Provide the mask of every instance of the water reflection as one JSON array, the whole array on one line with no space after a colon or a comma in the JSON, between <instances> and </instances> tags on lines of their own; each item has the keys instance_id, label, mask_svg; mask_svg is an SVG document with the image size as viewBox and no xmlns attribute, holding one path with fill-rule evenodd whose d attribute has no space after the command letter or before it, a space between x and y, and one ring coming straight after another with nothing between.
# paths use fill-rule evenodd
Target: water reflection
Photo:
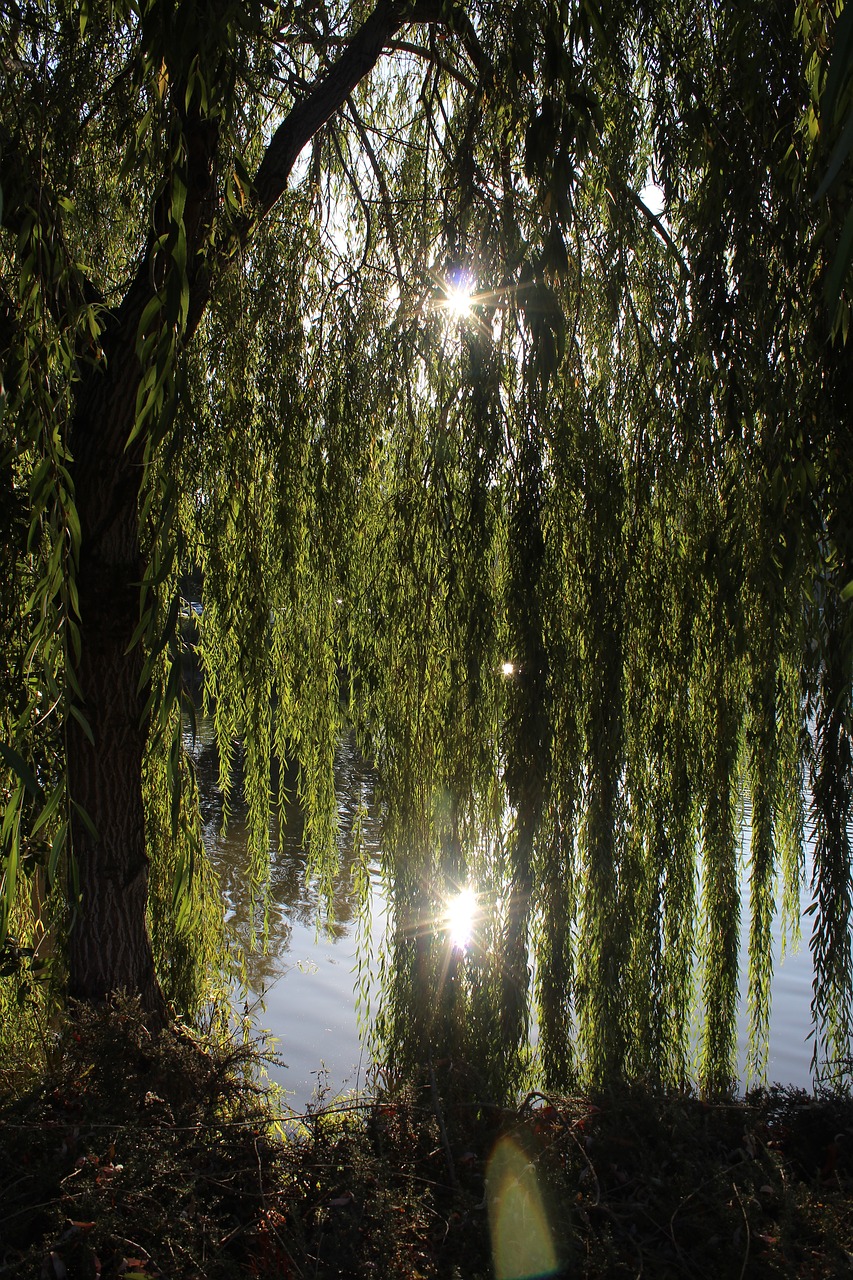
<instances>
[{"instance_id":1,"label":"water reflection","mask_svg":"<svg viewBox=\"0 0 853 1280\"><path fill-rule=\"evenodd\" d=\"M212 721L199 715L194 735L186 725L183 744L196 765L204 842L220 880L228 921L244 954L249 1006L259 1028L270 1029L288 1066L270 1071L292 1096L293 1106L305 1105L317 1085L318 1070L327 1069L331 1088L340 1089L362 1057L354 987L360 928L357 881L366 860L369 874L369 906L363 923L369 937L383 928L385 905L379 878L379 827L374 800L372 772L349 738L340 743L334 764L339 821L338 861L329 883L329 902L310 873L304 843L304 819L296 802L287 803L284 823L275 814L270 820L270 872L265 894L252 904L247 867L247 809L242 790L241 758L238 751L226 829L223 833L223 797L219 789L219 760ZM273 780L292 798L295 787L295 774Z\"/></svg>"},{"instance_id":2,"label":"water reflection","mask_svg":"<svg viewBox=\"0 0 853 1280\"><path fill-rule=\"evenodd\" d=\"M185 744L197 769L205 844L220 878L228 919L244 950L250 999L263 997L256 1014L259 1026L269 1028L280 1041L280 1051L288 1066L272 1073L291 1095L292 1104L299 1109L309 1100L324 1066L334 1091L358 1083L363 1046L356 1010L358 949L369 984L375 977L375 955L384 938L387 903L381 880L379 820L374 802L372 773L349 739L341 742L334 767L340 826L338 862L330 883L332 911L328 916L317 882L311 877L303 844L303 821L296 804L289 805L285 823L270 822L270 875L266 900L251 905L247 884L246 817L238 767L226 834L222 834L223 799L218 790L219 765L212 724L200 717L195 737L187 730ZM780 965L778 919L774 923L775 975L768 1078L807 1086L810 1082L811 1047L807 1042L812 971L807 939L798 955L788 955ZM464 957L474 922L480 929L482 906L471 888L447 903L447 915L438 930L459 952L459 965L475 964L478 956ZM371 935L360 936L355 882L364 856L370 867L370 900L365 923L372 928L373 966L367 949ZM745 988L746 954L742 949L739 1030L739 1066L743 1081L746 1049ZM295 778L286 776L280 783L292 793ZM417 1011L407 1005L407 1018L416 1020ZM262 944L266 908L266 946ZM362 845L353 836L359 829Z\"/></svg>"}]
</instances>

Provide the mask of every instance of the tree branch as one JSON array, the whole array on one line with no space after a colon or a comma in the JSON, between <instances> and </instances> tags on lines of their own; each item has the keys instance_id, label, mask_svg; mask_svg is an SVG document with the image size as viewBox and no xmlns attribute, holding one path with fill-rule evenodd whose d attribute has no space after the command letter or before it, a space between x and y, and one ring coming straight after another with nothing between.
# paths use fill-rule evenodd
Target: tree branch
<instances>
[{"instance_id":1,"label":"tree branch","mask_svg":"<svg viewBox=\"0 0 853 1280\"><path fill-rule=\"evenodd\" d=\"M457 82L472 95L477 91L477 84L457 68L444 59L438 57L428 48L413 42L394 39L389 44L389 50L396 52L407 52L423 60L429 61L448 76Z\"/></svg>"},{"instance_id":2,"label":"tree branch","mask_svg":"<svg viewBox=\"0 0 853 1280\"><path fill-rule=\"evenodd\" d=\"M398 239L390 195L385 178L355 103L350 99L347 105L361 143L366 152L378 185L388 235L394 261L398 284L402 291L404 283Z\"/></svg>"},{"instance_id":3,"label":"tree branch","mask_svg":"<svg viewBox=\"0 0 853 1280\"><path fill-rule=\"evenodd\" d=\"M653 212L645 203L637 192L627 183L619 182L615 184L644 216L652 228L658 235L676 261L683 278L688 281L691 277L690 270L679 249L660 217Z\"/></svg>"},{"instance_id":4,"label":"tree branch","mask_svg":"<svg viewBox=\"0 0 853 1280\"><path fill-rule=\"evenodd\" d=\"M272 207L283 193L295 162L303 147L345 102L359 83L374 67L399 30L409 24L442 24L459 31L470 57L479 70L484 70L486 62L473 28L462 8L448 10L439 0L380 0L379 4L351 38L341 56L300 101L296 103L271 139L254 181L255 211L249 231Z\"/></svg>"}]
</instances>

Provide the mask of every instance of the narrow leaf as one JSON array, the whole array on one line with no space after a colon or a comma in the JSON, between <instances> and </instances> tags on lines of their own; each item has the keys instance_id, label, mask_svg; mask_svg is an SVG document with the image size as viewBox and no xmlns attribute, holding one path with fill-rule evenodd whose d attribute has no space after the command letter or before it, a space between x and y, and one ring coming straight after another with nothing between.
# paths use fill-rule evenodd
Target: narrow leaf
<instances>
[{"instance_id":1,"label":"narrow leaf","mask_svg":"<svg viewBox=\"0 0 853 1280\"><path fill-rule=\"evenodd\" d=\"M76 801L72 800L71 803L75 812L86 828L92 838L95 840L99 839L98 831L92 819L83 806Z\"/></svg>"},{"instance_id":2,"label":"narrow leaf","mask_svg":"<svg viewBox=\"0 0 853 1280\"><path fill-rule=\"evenodd\" d=\"M63 821L55 834L51 847L47 869L47 877L49 886L54 883L59 860L67 839L68 825L67 821Z\"/></svg>"},{"instance_id":3,"label":"narrow leaf","mask_svg":"<svg viewBox=\"0 0 853 1280\"><path fill-rule=\"evenodd\" d=\"M10 746L0 743L0 755L6 764L16 773L32 796L37 799L41 799L43 795L42 789L38 783L34 774L21 755Z\"/></svg>"},{"instance_id":4,"label":"narrow leaf","mask_svg":"<svg viewBox=\"0 0 853 1280\"><path fill-rule=\"evenodd\" d=\"M832 187L848 155L853 147L853 108L849 114L844 128L833 151L827 171L821 184L813 199L816 203Z\"/></svg>"},{"instance_id":5,"label":"narrow leaf","mask_svg":"<svg viewBox=\"0 0 853 1280\"><path fill-rule=\"evenodd\" d=\"M830 121L834 114L836 103L846 77L853 72L853 5L847 3L837 21L835 27L833 49L822 101L820 106Z\"/></svg>"},{"instance_id":6,"label":"narrow leaf","mask_svg":"<svg viewBox=\"0 0 853 1280\"><path fill-rule=\"evenodd\" d=\"M65 794L65 784L64 779L52 792L34 825L31 832L31 836L33 839L46 824L50 818L57 810Z\"/></svg>"},{"instance_id":7,"label":"narrow leaf","mask_svg":"<svg viewBox=\"0 0 853 1280\"><path fill-rule=\"evenodd\" d=\"M72 704L70 707L70 713L80 725L89 741L94 747L95 743L92 729L87 719L78 706Z\"/></svg>"},{"instance_id":8,"label":"narrow leaf","mask_svg":"<svg viewBox=\"0 0 853 1280\"><path fill-rule=\"evenodd\" d=\"M20 826L18 821L14 825L5 867L0 889L0 947L4 946L8 932L8 922L15 896L20 848Z\"/></svg>"}]
</instances>

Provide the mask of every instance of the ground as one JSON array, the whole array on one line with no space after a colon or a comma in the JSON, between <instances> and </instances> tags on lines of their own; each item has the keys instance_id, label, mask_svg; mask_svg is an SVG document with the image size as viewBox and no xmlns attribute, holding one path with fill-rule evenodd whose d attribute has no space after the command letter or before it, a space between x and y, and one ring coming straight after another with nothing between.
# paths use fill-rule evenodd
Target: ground
<instances>
[{"instance_id":1,"label":"ground","mask_svg":"<svg viewBox=\"0 0 853 1280\"><path fill-rule=\"evenodd\" d=\"M376 1097L319 1101L303 1118L284 1117L277 1098L259 1084L257 1053L248 1047L213 1048L185 1029L173 1028L152 1040L132 1005L98 1011L78 1011L36 1079L0 1072L0 1276L61 1280L248 1277L398 1277L473 1280L533 1273L581 1277L853 1277L853 1107L848 1099L777 1089L714 1105L684 1094L663 1096L639 1085L595 1097L529 1096L511 1110L465 1096L455 1084L455 1064L438 1063L419 1080Z\"/></svg>"}]
</instances>

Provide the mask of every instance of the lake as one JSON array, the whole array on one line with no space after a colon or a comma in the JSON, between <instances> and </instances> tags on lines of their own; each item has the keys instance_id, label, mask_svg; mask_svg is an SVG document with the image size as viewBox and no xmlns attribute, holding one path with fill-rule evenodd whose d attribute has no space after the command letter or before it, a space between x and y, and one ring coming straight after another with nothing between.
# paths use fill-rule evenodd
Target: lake
<instances>
[{"instance_id":1,"label":"lake","mask_svg":"<svg viewBox=\"0 0 853 1280\"><path fill-rule=\"evenodd\" d=\"M378 822L371 812L372 776L350 741L341 743L336 762L336 782L341 830L341 864L333 886L334 922L326 928L319 926L320 902L316 885L308 878L298 815L282 829L271 823L271 871L268 908L268 945L249 952L247 969L250 991L244 1009L258 1031L267 1030L285 1065L271 1066L268 1074L286 1091L288 1105L300 1112L320 1088L335 1094L365 1085L370 1064L360 1033L356 994L359 944L379 945L384 925L384 893L378 872L379 840ZM185 734L185 745L195 761L199 782L205 843L220 876L231 922L241 940L248 946L252 925L246 888L246 841L244 812L235 794L226 835L221 832L222 803L217 789L218 763L211 725L200 717L195 740ZM810 1003L813 970L808 945L809 921L804 919L802 948L781 960L778 921L774 922L774 974L768 1081L811 1087ZM361 828L366 851L374 858L366 938L355 908L351 844L347 838L358 810L367 815ZM739 1032L740 1071L743 1076L746 1053L745 1004L743 1000ZM743 936L742 958L745 969L746 940Z\"/></svg>"}]
</instances>

